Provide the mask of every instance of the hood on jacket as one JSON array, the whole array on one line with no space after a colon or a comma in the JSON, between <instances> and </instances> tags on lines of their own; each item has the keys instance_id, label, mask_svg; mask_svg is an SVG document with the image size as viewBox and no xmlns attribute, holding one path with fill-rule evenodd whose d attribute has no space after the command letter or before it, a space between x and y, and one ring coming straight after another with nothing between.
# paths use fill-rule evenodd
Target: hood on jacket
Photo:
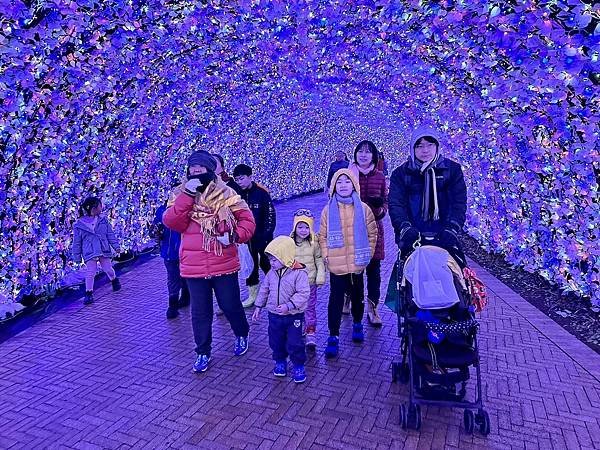
<instances>
[{"instance_id":1,"label":"hood on jacket","mask_svg":"<svg viewBox=\"0 0 600 450\"><path fill-rule=\"evenodd\" d=\"M294 240L288 236L278 236L271 241L266 247L264 252L276 257L285 267L291 268L295 268L295 256L296 248Z\"/></svg>"},{"instance_id":2,"label":"hood on jacket","mask_svg":"<svg viewBox=\"0 0 600 450\"><path fill-rule=\"evenodd\" d=\"M335 191L335 186L338 179L341 175L345 175L349 177L353 184L355 191L360 195L360 185L358 180L354 172L348 168L344 168L339 170L333 175L330 186L329 192L329 196L332 197Z\"/></svg>"},{"instance_id":3,"label":"hood on jacket","mask_svg":"<svg viewBox=\"0 0 600 450\"><path fill-rule=\"evenodd\" d=\"M416 128L413 132L411 140L410 155L411 161L415 163L415 153L414 148L417 141L423 137L430 136L437 140L439 144L438 146L436 155L440 154L441 141L438 131L429 126L423 125Z\"/></svg>"}]
</instances>

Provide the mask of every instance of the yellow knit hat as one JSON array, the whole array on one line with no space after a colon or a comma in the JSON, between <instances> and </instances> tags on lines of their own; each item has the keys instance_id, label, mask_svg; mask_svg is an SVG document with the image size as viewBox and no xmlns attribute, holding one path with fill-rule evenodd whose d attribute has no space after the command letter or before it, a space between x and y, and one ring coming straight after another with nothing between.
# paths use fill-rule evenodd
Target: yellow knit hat
<instances>
[{"instance_id":1,"label":"yellow knit hat","mask_svg":"<svg viewBox=\"0 0 600 450\"><path fill-rule=\"evenodd\" d=\"M311 211L305 208L302 208L297 210L294 214L293 227L292 231L292 235L295 233L298 223L303 222L307 224L309 228L311 235L314 234L314 218Z\"/></svg>"}]
</instances>

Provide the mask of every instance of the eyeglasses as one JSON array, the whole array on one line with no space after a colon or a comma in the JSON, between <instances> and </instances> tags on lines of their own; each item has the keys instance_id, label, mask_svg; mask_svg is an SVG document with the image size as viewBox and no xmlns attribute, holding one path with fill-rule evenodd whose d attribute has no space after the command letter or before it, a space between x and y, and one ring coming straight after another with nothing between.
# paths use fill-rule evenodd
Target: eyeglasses
<instances>
[{"instance_id":1,"label":"eyeglasses","mask_svg":"<svg viewBox=\"0 0 600 450\"><path fill-rule=\"evenodd\" d=\"M297 211L293 214L296 216L302 216L313 217L312 212L308 209L303 208L296 210Z\"/></svg>"},{"instance_id":2,"label":"eyeglasses","mask_svg":"<svg viewBox=\"0 0 600 450\"><path fill-rule=\"evenodd\" d=\"M434 143L421 143L417 145L414 147L420 149L435 147L437 145Z\"/></svg>"}]
</instances>

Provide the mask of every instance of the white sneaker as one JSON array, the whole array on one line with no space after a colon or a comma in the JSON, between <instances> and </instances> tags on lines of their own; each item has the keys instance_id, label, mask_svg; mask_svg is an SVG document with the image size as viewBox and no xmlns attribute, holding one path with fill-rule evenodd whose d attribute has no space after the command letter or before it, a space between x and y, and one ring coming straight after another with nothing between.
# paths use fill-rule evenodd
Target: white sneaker
<instances>
[{"instance_id":1,"label":"white sneaker","mask_svg":"<svg viewBox=\"0 0 600 450\"><path fill-rule=\"evenodd\" d=\"M241 303L244 308L248 308L253 306L255 302L258 292L259 286L257 285L253 285L255 286L248 286L249 295L248 299Z\"/></svg>"}]
</instances>

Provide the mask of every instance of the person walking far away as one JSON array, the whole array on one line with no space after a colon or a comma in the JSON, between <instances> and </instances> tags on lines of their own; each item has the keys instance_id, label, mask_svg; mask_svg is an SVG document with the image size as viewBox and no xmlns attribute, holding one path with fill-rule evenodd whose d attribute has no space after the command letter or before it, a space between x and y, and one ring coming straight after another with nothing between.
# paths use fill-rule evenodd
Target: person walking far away
<instances>
[{"instance_id":1,"label":"person walking far away","mask_svg":"<svg viewBox=\"0 0 600 450\"><path fill-rule=\"evenodd\" d=\"M330 188L332 177L338 170L349 167L349 162L344 151L338 150L335 154L335 158L334 162L330 165L328 173L327 181L326 185L328 190Z\"/></svg>"},{"instance_id":2,"label":"person walking far away","mask_svg":"<svg viewBox=\"0 0 600 450\"><path fill-rule=\"evenodd\" d=\"M208 368L212 353L213 291L218 304L231 326L235 336L234 355L239 356L247 352L249 343L248 338L249 326L241 303L238 276L240 265L236 243L248 242L255 230L255 224L253 216L245 201L215 175L216 161L207 151L196 151L188 158L187 181L174 192L173 198L163 216L163 224L181 234L180 270L187 283L191 299L191 317L197 357L193 367L194 372L205 372Z\"/></svg>"},{"instance_id":3,"label":"person walking far away","mask_svg":"<svg viewBox=\"0 0 600 450\"><path fill-rule=\"evenodd\" d=\"M75 223L73 227L73 246L72 251L74 262L79 263L83 259L86 268L85 281L85 291L84 304L88 305L94 301L93 296L94 281L97 270L97 264L100 263L101 267L111 281L113 291L121 290L121 284L111 263L112 255L121 253L119 243L107 218L102 214L103 208L101 200L96 197L89 197L84 200L79 210L81 216Z\"/></svg>"},{"instance_id":4,"label":"person walking far away","mask_svg":"<svg viewBox=\"0 0 600 450\"><path fill-rule=\"evenodd\" d=\"M253 179L251 166L240 164L234 168L233 175L236 182L242 189L241 195L248 205L254 217L256 224L256 231L253 236L248 245L254 264L254 268L251 274L246 281L249 293L248 299L242 303L245 308L250 307L254 304L258 292L259 276L259 266L266 275L270 269L270 265L269 260L263 252L268 242L272 241L276 223L276 215L274 206L270 195L267 190L257 184Z\"/></svg>"},{"instance_id":5,"label":"person walking far away","mask_svg":"<svg viewBox=\"0 0 600 450\"><path fill-rule=\"evenodd\" d=\"M253 314L253 321L259 320L261 309L266 306L269 313L269 344L272 350L275 363L273 374L278 377L287 377L287 361L288 355L293 365L292 377L296 383L303 383L306 379L305 367L306 353L303 338L304 314L310 294L309 279L304 265L296 261L294 257L296 250L294 240L287 236L279 236L267 245L265 252L270 260L271 268L262 282L255 304L256 308Z\"/></svg>"}]
</instances>

